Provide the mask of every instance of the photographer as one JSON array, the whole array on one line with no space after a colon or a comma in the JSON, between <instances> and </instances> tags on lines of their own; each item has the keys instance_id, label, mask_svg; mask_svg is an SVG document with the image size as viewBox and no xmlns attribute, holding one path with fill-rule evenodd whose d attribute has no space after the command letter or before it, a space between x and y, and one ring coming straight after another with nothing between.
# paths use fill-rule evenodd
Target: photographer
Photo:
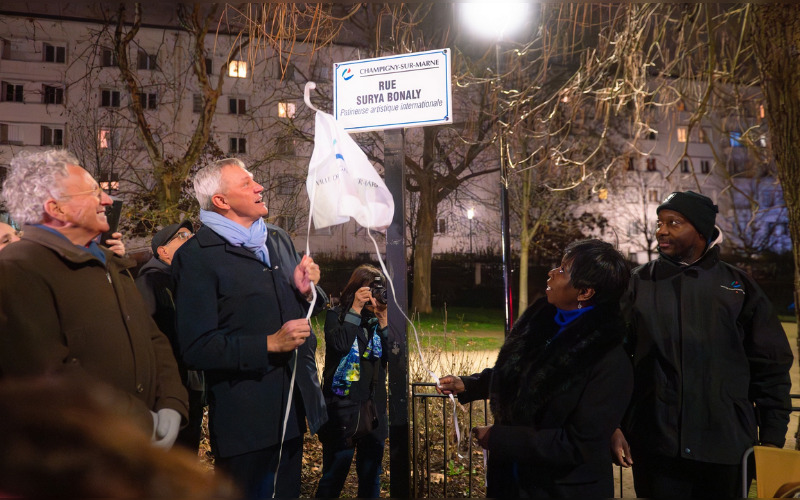
<instances>
[{"instance_id":1,"label":"photographer","mask_svg":"<svg viewBox=\"0 0 800 500\"><path fill-rule=\"evenodd\" d=\"M358 477L358 498L376 498L380 496L380 476L384 445L387 433L386 404L386 344L388 332L386 291L384 277L378 269L367 264L356 268L342 292L340 305L328 311L325 324L326 348L323 391L327 404L329 420L319 433L323 448L323 470L316 494L316 498L338 498L342 489L356 451L356 470Z\"/></svg>"}]
</instances>

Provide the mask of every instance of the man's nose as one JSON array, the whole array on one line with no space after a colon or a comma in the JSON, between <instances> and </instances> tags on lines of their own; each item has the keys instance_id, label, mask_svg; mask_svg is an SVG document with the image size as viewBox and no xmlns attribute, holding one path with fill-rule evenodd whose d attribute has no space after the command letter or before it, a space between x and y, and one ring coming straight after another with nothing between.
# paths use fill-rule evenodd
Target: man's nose
<instances>
[{"instance_id":1,"label":"man's nose","mask_svg":"<svg viewBox=\"0 0 800 500\"><path fill-rule=\"evenodd\" d=\"M104 191L101 192L100 204L103 206L112 205L113 201L109 195Z\"/></svg>"}]
</instances>

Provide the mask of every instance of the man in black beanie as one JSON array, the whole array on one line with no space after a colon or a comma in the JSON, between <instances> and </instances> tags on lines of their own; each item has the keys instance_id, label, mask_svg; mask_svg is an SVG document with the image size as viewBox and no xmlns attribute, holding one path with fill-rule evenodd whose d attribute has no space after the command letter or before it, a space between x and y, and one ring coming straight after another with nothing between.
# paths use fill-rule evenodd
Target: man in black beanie
<instances>
[{"instance_id":1,"label":"man in black beanie","mask_svg":"<svg viewBox=\"0 0 800 500\"><path fill-rule=\"evenodd\" d=\"M787 338L769 300L752 278L739 269L719 260L720 230L714 226L717 208L709 198L691 191L671 193L657 209L657 234L659 258L634 270L623 308L629 325L629 347L634 366L634 393L625 419L612 438L612 453L617 464L633 468L636 497L732 498L742 497L740 464L745 451L754 444L783 447L791 409L789 369L794 361Z\"/></svg>"}]
</instances>

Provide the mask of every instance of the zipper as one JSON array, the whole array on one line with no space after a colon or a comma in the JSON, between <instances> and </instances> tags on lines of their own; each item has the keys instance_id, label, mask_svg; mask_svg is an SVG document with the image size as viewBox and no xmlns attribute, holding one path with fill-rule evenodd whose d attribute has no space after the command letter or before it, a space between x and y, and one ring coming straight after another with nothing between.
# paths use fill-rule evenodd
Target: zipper
<instances>
[{"instance_id":1,"label":"zipper","mask_svg":"<svg viewBox=\"0 0 800 500\"><path fill-rule=\"evenodd\" d=\"M108 271L106 271L107 281L108 279L109 284L112 284L113 285L110 275Z\"/></svg>"}]
</instances>

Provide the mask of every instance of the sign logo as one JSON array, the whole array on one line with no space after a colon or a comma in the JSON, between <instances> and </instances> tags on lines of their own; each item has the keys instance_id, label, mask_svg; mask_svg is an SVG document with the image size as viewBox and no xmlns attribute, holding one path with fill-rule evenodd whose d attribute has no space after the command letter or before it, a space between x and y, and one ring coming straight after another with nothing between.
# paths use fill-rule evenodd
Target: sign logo
<instances>
[{"instance_id":1,"label":"sign logo","mask_svg":"<svg viewBox=\"0 0 800 500\"><path fill-rule=\"evenodd\" d=\"M343 79L346 81L352 78L353 78L354 74L353 74L351 69L349 68L345 68L347 69L343 70L342 75Z\"/></svg>"}]
</instances>

